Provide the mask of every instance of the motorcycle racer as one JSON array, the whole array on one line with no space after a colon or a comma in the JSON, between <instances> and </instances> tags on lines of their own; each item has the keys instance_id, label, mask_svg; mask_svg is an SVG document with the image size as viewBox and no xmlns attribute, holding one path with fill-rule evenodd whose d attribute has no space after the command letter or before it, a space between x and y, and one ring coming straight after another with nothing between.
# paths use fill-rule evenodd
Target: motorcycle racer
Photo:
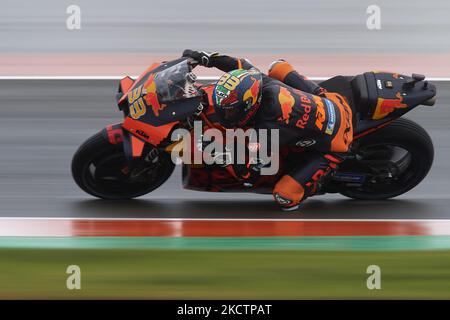
<instances>
[{"instance_id":1,"label":"motorcycle racer","mask_svg":"<svg viewBox=\"0 0 450 320\"><path fill-rule=\"evenodd\" d=\"M274 200L286 211L295 210L303 200L317 192L320 182L339 165L353 140L353 113L345 97L336 93L328 92L312 81L299 74L288 62L279 59L270 65L268 75L261 73L247 60L211 53L185 50L182 56L191 58L199 64L206 67L214 67L226 72L216 84L213 94L214 107L222 127L231 128L279 129L279 147L288 145L311 146L311 151L304 153L294 162L299 164L293 167L278 181L273 190ZM228 167L232 174L246 184L250 185L259 178L260 164L249 164L245 165L233 165Z\"/></svg>"}]
</instances>

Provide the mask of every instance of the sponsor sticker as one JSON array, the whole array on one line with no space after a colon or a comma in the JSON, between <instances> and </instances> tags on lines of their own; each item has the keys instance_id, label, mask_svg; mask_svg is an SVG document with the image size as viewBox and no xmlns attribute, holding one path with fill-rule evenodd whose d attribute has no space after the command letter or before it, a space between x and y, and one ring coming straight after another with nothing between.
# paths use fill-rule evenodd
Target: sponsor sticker
<instances>
[{"instance_id":1,"label":"sponsor sticker","mask_svg":"<svg viewBox=\"0 0 450 320\"><path fill-rule=\"evenodd\" d=\"M333 179L337 181L348 182L359 183L363 183L365 179L365 176L351 173L340 172L336 172L333 177Z\"/></svg>"},{"instance_id":2,"label":"sponsor sticker","mask_svg":"<svg viewBox=\"0 0 450 320\"><path fill-rule=\"evenodd\" d=\"M301 140L296 143L296 146L300 147L305 148L309 147L317 143L316 142L316 141L312 139L303 139L305 140Z\"/></svg>"},{"instance_id":3,"label":"sponsor sticker","mask_svg":"<svg viewBox=\"0 0 450 320\"><path fill-rule=\"evenodd\" d=\"M333 103L329 100L327 99L322 99L325 101L327 108L328 116L328 120L325 132L326 134L331 135L333 134L336 121L336 116L334 107Z\"/></svg>"},{"instance_id":4,"label":"sponsor sticker","mask_svg":"<svg viewBox=\"0 0 450 320\"><path fill-rule=\"evenodd\" d=\"M379 79L375 82L377 83L377 87L381 90L383 89L382 83L380 79Z\"/></svg>"}]
</instances>

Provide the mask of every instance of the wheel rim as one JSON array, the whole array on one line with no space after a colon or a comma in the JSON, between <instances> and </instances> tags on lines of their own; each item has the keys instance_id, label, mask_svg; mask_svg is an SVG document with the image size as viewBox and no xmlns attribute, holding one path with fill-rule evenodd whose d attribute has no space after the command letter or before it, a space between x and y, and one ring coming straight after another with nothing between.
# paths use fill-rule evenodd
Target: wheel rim
<instances>
[{"instance_id":1,"label":"wheel rim","mask_svg":"<svg viewBox=\"0 0 450 320\"><path fill-rule=\"evenodd\" d=\"M385 144L379 143L377 144L371 144L360 148L358 154L363 157L357 161L346 165L349 169L357 167L363 172L369 175L370 178L366 180L362 186L347 188L349 192L357 194L374 195L381 198L403 193L410 189L411 185L414 184L415 176L420 167L419 163L414 155L414 150L403 145L397 144ZM379 162L378 167L380 170L377 175L375 170L371 169L364 165L365 161L370 162ZM390 172L393 176L388 176ZM354 172L354 169L349 171Z\"/></svg>"},{"instance_id":2,"label":"wheel rim","mask_svg":"<svg viewBox=\"0 0 450 320\"><path fill-rule=\"evenodd\" d=\"M83 176L86 187L93 191L97 195L104 198L133 198L148 193L160 185L167 178L167 165L164 165L163 158L155 164L158 168L147 167L140 175L131 178L129 173L126 159L124 154L115 150L109 150L95 157L85 165Z\"/></svg>"}]
</instances>

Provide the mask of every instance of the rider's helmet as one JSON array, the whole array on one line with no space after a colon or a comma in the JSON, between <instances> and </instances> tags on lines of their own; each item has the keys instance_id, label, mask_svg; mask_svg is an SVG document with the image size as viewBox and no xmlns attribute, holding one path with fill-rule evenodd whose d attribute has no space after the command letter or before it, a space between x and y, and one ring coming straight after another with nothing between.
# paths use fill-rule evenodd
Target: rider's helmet
<instances>
[{"instance_id":1,"label":"rider's helmet","mask_svg":"<svg viewBox=\"0 0 450 320\"><path fill-rule=\"evenodd\" d=\"M219 80L215 86L213 93L213 101L215 110L220 122L225 128L244 127L252 118L257 111L260 105L262 96L262 76L260 72L254 69L249 70L237 69L224 74Z\"/></svg>"}]
</instances>

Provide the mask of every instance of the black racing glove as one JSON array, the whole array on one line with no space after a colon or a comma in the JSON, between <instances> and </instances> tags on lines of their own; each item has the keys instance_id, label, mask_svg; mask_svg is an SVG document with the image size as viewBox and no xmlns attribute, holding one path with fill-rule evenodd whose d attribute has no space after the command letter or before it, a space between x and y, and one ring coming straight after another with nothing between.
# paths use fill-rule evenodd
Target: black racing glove
<instances>
[{"instance_id":1,"label":"black racing glove","mask_svg":"<svg viewBox=\"0 0 450 320\"><path fill-rule=\"evenodd\" d=\"M205 67L211 67L210 60L211 58L219 55L218 52L209 52L201 51L201 52L188 49L184 50L184 51L182 56L191 58L197 62L199 64Z\"/></svg>"},{"instance_id":2,"label":"black racing glove","mask_svg":"<svg viewBox=\"0 0 450 320\"><path fill-rule=\"evenodd\" d=\"M257 183L261 176L261 168L269 165L271 163L264 164L260 159L256 159L257 163L253 164L238 164L230 165L226 167L227 171L233 175L236 179L242 182L245 187L253 187Z\"/></svg>"}]
</instances>

